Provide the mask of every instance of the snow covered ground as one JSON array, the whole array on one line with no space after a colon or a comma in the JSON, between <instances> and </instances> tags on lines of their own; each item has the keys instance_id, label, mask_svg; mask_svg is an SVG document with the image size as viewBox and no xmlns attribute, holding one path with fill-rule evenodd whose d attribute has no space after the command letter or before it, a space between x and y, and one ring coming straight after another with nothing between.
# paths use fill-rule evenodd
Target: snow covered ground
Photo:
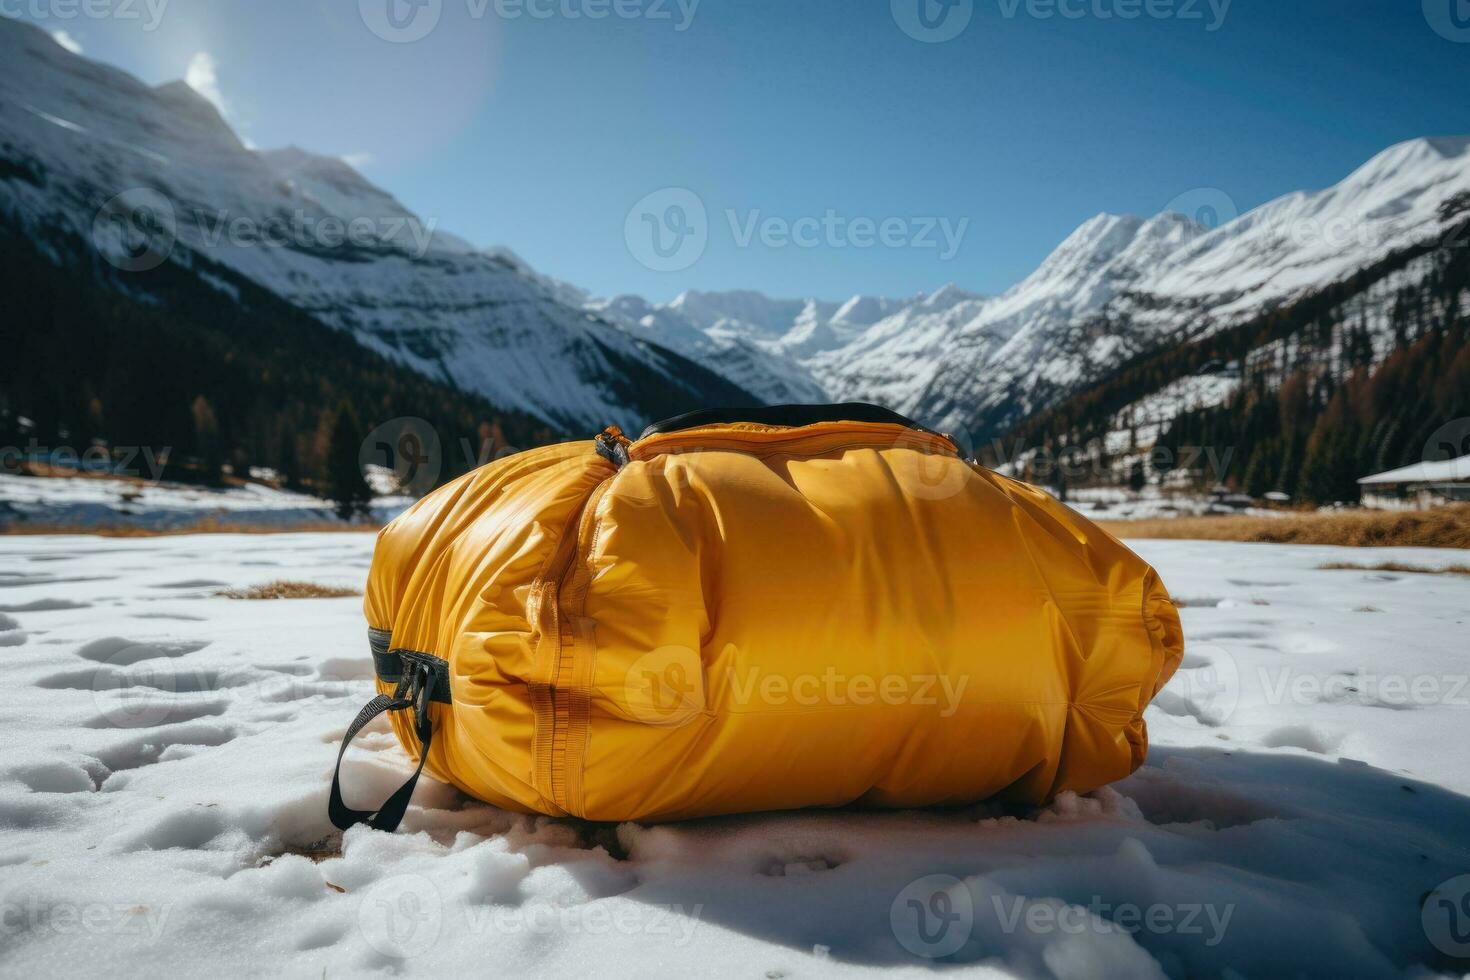
<instances>
[{"instance_id":1,"label":"snow covered ground","mask_svg":"<svg viewBox=\"0 0 1470 980\"><path fill-rule=\"evenodd\" d=\"M0 537L0 662L5 666L4 749L0 753L0 975L358 975L376 973L642 977L739 975L794 978L881 970L929 976L936 963L1022 976L1418 975L1464 967L1470 868L1470 754L1465 753L1470 577L1321 570L1322 563L1399 561L1427 567L1465 561L1462 552L1139 541L1181 604L1189 644L1184 667L1148 714L1154 747L1143 770L1089 798L1065 797L1039 812L984 806L925 813L823 812L746 816L671 826L599 826L505 814L426 780L400 834L332 832L324 811L328 774L343 730L371 690L359 599L250 601L217 597L219 589L283 578L360 585L370 562L371 535L284 534L150 538ZM379 723L356 741L344 769L353 803L382 798L406 773L404 752Z\"/></svg>"},{"instance_id":2,"label":"snow covered ground","mask_svg":"<svg viewBox=\"0 0 1470 980\"><path fill-rule=\"evenodd\" d=\"M255 483L225 488L198 486L170 482L83 475L41 478L0 473L0 527L30 523L66 528L91 527L136 527L156 530L191 528L209 520L270 530L338 522L333 503L314 496ZM372 501L373 518L385 523L412 503L412 497L380 496Z\"/></svg>"}]
</instances>

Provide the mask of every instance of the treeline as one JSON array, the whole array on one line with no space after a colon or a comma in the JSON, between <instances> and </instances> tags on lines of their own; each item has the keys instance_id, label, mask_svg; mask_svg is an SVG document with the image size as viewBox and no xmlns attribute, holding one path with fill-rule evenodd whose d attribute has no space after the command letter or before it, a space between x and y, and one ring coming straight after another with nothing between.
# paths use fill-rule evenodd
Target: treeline
<instances>
[{"instance_id":1,"label":"treeline","mask_svg":"<svg viewBox=\"0 0 1470 980\"><path fill-rule=\"evenodd\" d=\"M1449 422L1470 417L1470 322L1463 318L1430 326L1419 339L1397 348L1375 368L1359 366L1343 378L1329 372L1295 371L1279 386L1269 387L1259 379L1242 386L1225 405L1180 413L1156 443L1167 451L1161 458L1181 458L1185 446L1236 447L1224 482L1257 498L1274 489L1317 504L1358 500L1358 477L1423 461L1431 437Z\"/></svg>"},{"instance_id":2,"label":"treeline","mask_svg":"<svg viewBox=\"0 0 1470 980\"><path fill-rule=\"evenodd\" d=\"M1188 447L1217 447L1214 458L1229 460L1223 473L1200 473L1197 478L1259 496L1274 489L1317 504L1358 499L1358 477L1422 460L1426 442L1444 423L1470 416L1470 348L1467 344L1467 314L1460 299L1470 287L1470 223L1463 219L1440 240L1399 251L1347 279L1242 324L1136 357L1102 382L1015 427L1000 443L1037 447L1056 454L1099 443L1128 406L1182 378L1232 363L1240 365L1241 383L1226 404L1181 412L1160 434L1150 459L1165 461L1148 476L1164 478L1169 462L1189 457ZM1428 275L1393 292L1386 335L1380 325L1376 342L1391 349L1386 358L1374 353L1375 333L1363 319L1358 301L1413 263L1429 263ZM1470 202L1456 198L1445 205L1444 219L1461 216ZM1143 474L1134 469L1128 482L1137 483ZM1199 335L1198 324L1183 336Z\"/></svg>"},{"instance_id":3,"label":"treeline","mask_svg":"<svg viewBox=\"0 0 1470 980\"><path fill-rule=\"evenodd\" d=\"M39 450L139 447L168 451L166 477L217 484L226 468L243 475L253 466L274 469L286 485L338 499L349 513L368 496L358 459L363 440L376 425L398 417L421 417L435 429L444 448L439 481L450 479L509 446L523 448L551 441L560 435L528 415L500 410L480 397L431 380L388 360L222 267L187 270L170 263L136 276L118 273L74 238L38 243L0 223L0 292L7 308L0 320L0 446ZM205 284L201 271L227 287L238 299ZM64 257L59 265L43 252Z\"/></svg>"}]
</instances>

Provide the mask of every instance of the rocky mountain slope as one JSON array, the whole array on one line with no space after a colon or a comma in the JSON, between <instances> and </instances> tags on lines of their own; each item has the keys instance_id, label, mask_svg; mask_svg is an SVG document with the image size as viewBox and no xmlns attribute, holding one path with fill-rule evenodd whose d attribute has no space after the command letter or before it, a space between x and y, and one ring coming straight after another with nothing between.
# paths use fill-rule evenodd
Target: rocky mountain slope
<instances>
[{"instance_id":1,"label":"rocky mountain slope","mask_svg":"<svg viewBox=\"0 0 1470 980\"><path fill-rule=\"evenodd\" d=\"M233 270L328 325L347 332L365 346L456 389L479 393L495 405L528 412L563 432L585 432L612 421L627 427L710 403L749 404L756 399L722 376L565 302L502 255L483 252L423 221L342 161L298 151L257 152L245 147L211 104L181 82L153 88L117 69L71 54L36 27L0 17L0 62L5 65L0 97L0 213L13 225L53 239L68 233L90 243L126 275L129 288L147 293L150 272L165 262L177 267L214 264Z\"/></svg>"}]
</instances>

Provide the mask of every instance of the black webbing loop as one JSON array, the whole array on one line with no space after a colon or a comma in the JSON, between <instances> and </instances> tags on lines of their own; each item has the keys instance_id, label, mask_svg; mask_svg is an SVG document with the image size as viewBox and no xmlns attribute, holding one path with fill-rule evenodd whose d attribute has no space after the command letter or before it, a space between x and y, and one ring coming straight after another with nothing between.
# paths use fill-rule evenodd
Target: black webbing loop
<instances>
[{"instance_id":1,"label":"black webbing loop","mask_svg":"<svg viewBox=\"0 0 1470 980\"><path fill-rule=\"evenodd\" d=\"M329 816L334 826L343 831L358 823L365 822L374 829L394 832L405 814L429 753L433 731L428 709L435 682L435 670L427 664L419 663L411 666L411 675L404 678L393 696L378 694L364 706L345 733L334 772L329 801ZM340 768L342 759L350 742L366 724L384 712L392 712L407 709L414 711L415 729L421 748L418 765L412 776L377 810L356 810L346 806L340 791Z\"/></svg>"}]
</instances>

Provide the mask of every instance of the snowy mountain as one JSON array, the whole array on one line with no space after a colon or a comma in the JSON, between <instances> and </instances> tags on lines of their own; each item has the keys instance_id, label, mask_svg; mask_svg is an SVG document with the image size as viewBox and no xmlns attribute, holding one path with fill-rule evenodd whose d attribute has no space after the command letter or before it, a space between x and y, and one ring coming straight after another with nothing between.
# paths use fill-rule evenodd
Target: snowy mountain
<instances>
[{"instance_id":1,"label":"snowy mountain","mask_svg":"<svg viewBox=\"0 0 1470 980\"><path fill-rule=\"evenodd\" d=\"M1413 140L1390 148L1326 191L1290 194L1211 230L1180 214L1165 213L1149 218L1100 214L1081 225L1028 277L998 297L979 297L952 286L902 301L858 296L843 304L806 300L774 300L752 292L685 293L664 307L633 298L591 302L600 311L606 301L637 308L640 330L657 323L659 340L713 367L730 341L746 342L809 373L830 400L878 401L941 428L986 439L1107 375L1130 357L1172 342L1228 327L1344 279L1396 250L1443 235L1445 224L1438 213L1446 200L1470 190L1470 137ZM731 373L736 382L756 387L759 382ZM712 354L701 335L717 339Z\"/></svg>"},{"instance_id":2,"label":"snowy mountain","mask_svg":"<svg viewBox=\"0 0 1470 980\"><path fill-rule=\"evenodd\" d=\"M217 264L254 281L329 326L350 332L360 343L449 386L482 394L495 404L532 413L563 432L584 432L614 421L632 429L654 418L711 403L750 404L756 399L718 375L567 303L571 296L505 253L484 252L422 220L340 160L293 149L258 153L245 147L212 104L181 82L151 88L125 72L76 56L35 27L0 17L0 59L6 66L0 97L0 216L39 239L68 234L90 242L124 272L127 288L147 292L147 268L164 261L183 267Z\"/></svg>"},{"instance_id":3,"label":"snowy mountain","mask_svg":"<svg viewBox=\"0 0 1470 980\"><path fill-rule=\"evenodd\" d=\"M1443 202L1470 189L1470 137L1420 139L1389 148L1328 190L1289 194L1210 231L1184 215L1098 216L1081 225L1028 277L997 297L977 296L954 285L903 299L859 295L845 301L770 298L754 291L686 292L665 305L626 295L602 298L538 273L507 248L479 249L423 220L342 161L294 149L258 153L244 146L212 104L181 82L152 88L125 73L69 53L38 28L0 19L0 55L8 66L0 103L0 218L36 233L64 231L89 242L125 270L165 259L182 268L216 264L248 279L373 350L452 387L537 416L561 431L584 431L612 420L634 429L649 419L702 405L857 400L878 401L938 427L986 439L1104 378L1131 357L1236 324L1343 279L1400 248L1441 235ZM125 273L128 288L146 292L148 276ZM216 274L201 271L201 279L229 292Z\"/></svg>"},{"instance_id":4,"label":"snowy mountain","mask_svg":"<svg viewBox=\"0 0 1470 980\"><path fill-rule=\"evenodd\" d=\"M644 298L625 294L609 298L585 298L583 306L634 334L674 350L713 369L768 403L807 403L831 400L829 385L819 374L822 354L845 350L875 323L911 305L905 301L859 295L841 303L809 299L772 299L752 290L719 292L686 291L667 304L652 304ZM926 296L911 302L922 305Z\"/></svg>"},{"instance_id":5,"label":"snowy mountain","mask_svg":"<svg viewBox=\"0 0 1470 980\"><path fill-rule=\"evenodd\" d=\"M708 328L702 329L680 313L677 307L656 307L637 296L622 295L611 298L586 300L586 307L635 336L676 352L706 366L770 404L823 402L827 399L824 389L800 362L769 349L747 335L753 332L746 324L734 325L721 318L714 318Z\"/></svg>"},{"instance_id":6,"label":"snowy mountain","mask_svg":"<svg viewBox=\"0 0 1470 980\"><path fill-rule=\"evenodd\" d=\"M1392 146L1365 163L1340 183L1323 191L1291 193L1252 211L1198 239L1169 257L1140 289L1150 296L1170 299L1176 308L1207 308L1214 320L1228 322L1347 276L1396 249L1434 238L1443 231L1439 211L1445 201L1470 190L1470 136L1416 139Z\"/></svg>"}]
</instances>

